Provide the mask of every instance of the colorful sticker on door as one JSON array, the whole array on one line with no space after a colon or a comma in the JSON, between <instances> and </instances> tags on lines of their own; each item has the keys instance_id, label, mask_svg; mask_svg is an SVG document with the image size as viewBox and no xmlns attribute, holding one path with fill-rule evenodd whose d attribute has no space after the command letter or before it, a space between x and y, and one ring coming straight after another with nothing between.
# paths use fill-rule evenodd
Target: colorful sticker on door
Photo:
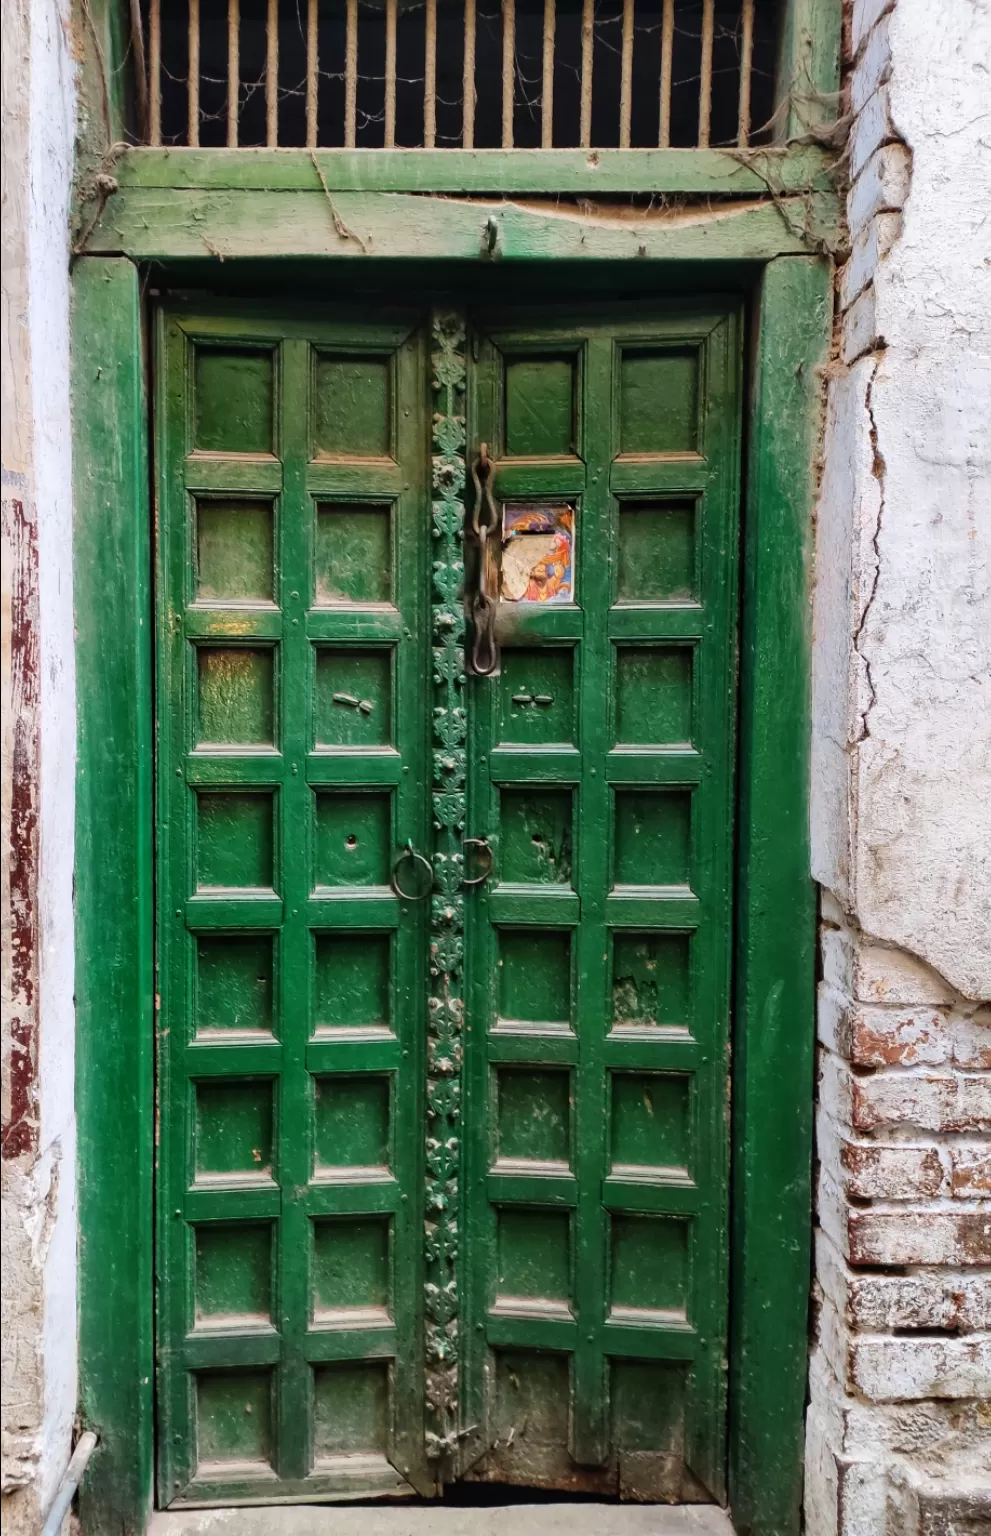
<instances>
[{"instance_id":1,"label":"colorful sticker on door","mask_svg":"<svg viewBox=\"0 0 991 1536\"><path fill-rule=\"evenodd\" d=\"M501 600L513 602L571 602L573 597L573 542L574 508L567 505L506 504L503 513Z\"/></svg>"}]
</instances>

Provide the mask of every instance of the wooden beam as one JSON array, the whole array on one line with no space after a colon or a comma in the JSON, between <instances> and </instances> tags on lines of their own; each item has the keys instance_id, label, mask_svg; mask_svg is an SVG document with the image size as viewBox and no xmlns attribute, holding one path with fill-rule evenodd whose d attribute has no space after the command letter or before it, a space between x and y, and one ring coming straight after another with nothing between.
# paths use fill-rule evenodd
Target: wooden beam
<instances>
[{"instance_id":1,"label":"wooden beam","mask_svg":"<svg viewBox=\"0 0 991 1536\"><path fill-rule=\"evenodd\" d=\"M497 195L509 192L539 194L745 196L831 190L830 156L812 145L789 149L721 150L673 149L583 150L317 150L315 158L330 191L452 192ZM188 188L284 191L316 189L317 180L309 150L246 148L235 150L127 149L117 160L114 173L122 187Z\"/></svg>"},{"instance_id":2,"label":"wooden beam","mask_svg":"<svg viewBox=\"0 0 991 1536\"><path fill-rule=\"evenodd\" d=\"M451 197L318 190L293 192L188 190L130 187L113 195L91 236L87 249L100 254L123 254L140 261L341 256L450 260L662 259L735 261L768 260L781 253L807 253L819 239L835 237L835 200L826 194L768 200L705 202L669 209L555 200Z\"/></svg>"}]
</instances>

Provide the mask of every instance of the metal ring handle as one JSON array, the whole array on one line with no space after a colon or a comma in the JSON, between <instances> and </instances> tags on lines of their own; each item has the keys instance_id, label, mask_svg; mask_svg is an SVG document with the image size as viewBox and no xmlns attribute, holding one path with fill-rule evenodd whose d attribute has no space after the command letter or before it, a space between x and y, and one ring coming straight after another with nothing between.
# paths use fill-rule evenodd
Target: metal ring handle
<instances>
[{"instance_id":1,"label":"metal ring handle","mask_svg":"<svg viewBox=\"0 0 991 1536\"><path fill-rule=\"evenodd\" d=\"M394 891L401 899L410 901L425 899L432 891L434 874L432 865L428 859L413 848L412 842L409 840L398 856L393 867L391 884ZM403 889L399 877L399 871L406 861L412 862L414 870L420 869L425 872L421 880L421 889L410 891Z\"/></svg>"},{"instance_id":2,"label":"metal ring handle","mask_svg":"<svg viewBox=\"0 0 991 1536\"><path fill-rule=\"evenodd\" d=\"M478 849L486 856L483 871L480 875L471 878L463 877L462 882L463 887L468 888L479 886L485 882L491 873L493 865L493 850L485 837L464 839L462 846L463 852L469 849Z\"/></svg>"}]
</instances>

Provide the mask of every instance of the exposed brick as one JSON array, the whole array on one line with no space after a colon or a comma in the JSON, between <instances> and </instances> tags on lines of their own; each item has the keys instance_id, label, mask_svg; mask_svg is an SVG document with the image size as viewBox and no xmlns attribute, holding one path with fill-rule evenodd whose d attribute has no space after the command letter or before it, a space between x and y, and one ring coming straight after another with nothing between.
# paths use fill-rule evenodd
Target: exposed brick
<instances>
[{"instance_id":1,"label":"exposed brick","mask_svg":"<svg viewBox=\"0 0 991 1536\"><path fill-rule=\"evenodd\" d=\"M860 1066L935 1066L947 1063L953 1054L952 1036L944 1010L928 1007L890 1009L877 1006L860 1006L849 1009L845 1053L853 1063Z\"/></svg>"},{"instance_id":2,"label":"exposed brick","mask_svg":"<svg viewBox=\"0 0 991 1536\"><path fill-rule=\"evenodd\" d=\"M991 1008L981 1007L972 1016L955 1019L953 1031L953 1060L955 1065L964 1069L991 1070Z\"/></svg>"},{"instance_id":3,"label":"exposed brick","mask_svg":"<svg viewBox=\"0 0 991 1536\"><path fill-rule=\"evenodd\" d=\"M991 1393L991 1337L961 1339L861 1336L852 1336L850 1343L850 1375L857 1389L872 1401L893 1401L928 1398L960 1398L983 1397Z\"/></svg>"},{"instance_id":4,"label":"exposed brick","mask_svg":"<svg viewBox=\"0 0 991 1536\"><path fill-rule=\"evenodd\" d=\"M860 1199L876 1199L897 1201L918 1200L938 1196L944 1183L945 1173L940 1153L936 1147L916 1147L905 1145L882 1145L844 1142L841 1148L841 1163L848 1195Z\"/></svg>"},{"instance_id":5,"label":"exposed brick","mask_svg":"<svg viewBox=\"0 0 991 1536\"><path fill-rule=\"evenodd\" d=\"M847 309L861 291L873 280L878 267L902 233L902 216L900 212L887 212L879 214L860 230L854 239L851 253L840 274L840 302L843 309Z\"/></svg>"},{"instance_id":6,"label":"exposed brick","mask_svg":"<svg viewBox=\"0 0 991 1536\"><path fill-rule=\"evenodd\" d=\"M850 106L853 113L859 113L880 85L887 81L891 67L891 55L888 16L883 16L869 33L850 73Z\"/></svg>"},{"instance_id":7,"label":"exposed brick","mask_svg":"<svg viewBox=\"0 0 991 1536\"><path fill-rule=\"evenodd\" d=\"M855 58L871 29L885 13L892 8L895 0L853 0L851 34L851 45Z\"/></svg>"},{"instance_id":8,"label":"exposed brick","mask_svg":"<svg viewBox=\"0 0 991 1536\"><path fill-rule=\"evenodd\" d=\"M908 195L911 172L911 157L907 148L901 143L892 143L881 147L868 161L860 175L852 185L847 198L847 219L851 234L855 236L875 214L888 210L901 210Z\"/></svg>"},{"instance_id":9,"label":"exposed brick","mask_svg":"<svg viewBox=\"0 0 991 1536\"><path fill-rule=\"evenodd\" d=\"M850 134L850 176L856 178L876 151L885 143L898 137L892 123L887 85L882 84L866 101L854 120Z\"/></svg>"},{"instance_id":10,"label":"exposed brick","mask_svg":"<svg viewBox=\"0 0 991 1536\"><path fill-rule=\"evenodd\" d=\"M873 287L868 287L857 299L844 316L842 330L842 358L845 363L852 364L857 358L874 349L878 343L876 305Z\"/></svg>"},{"instance_id":11,"label":"exposed brick","mask_svg":"<svg viewBox=\"0 0 991 1536\"><path fill-rule=\"evenodd\" d=\"M843 1246L853 1264L892 1266L966 1266L991 1264L991 1211L917 1210L882 1211L875 1209L848 1209L845 1214L846 1240Z\"/></svg>"},{"instance_id":12,"label":"exposed brick","mask_svg":"<svg viewBox=\"0 0 991 1536\"><path fill-rule=\"evenodd\" d=\"M959 1198L981 1198L991 1196L991 1150L986 1146L956 1146L951 1149L951 1187L953 1196Z\"/></svg>"},{"instance_id":13,"label":"exposed brick","mask_svg":"<svg viewBox=\"0 0 991 1536\"><path fill-rule=\"evenodd\" d=\"M909 1072L880 1072L867 1077L854 1078L851 1087L851 1124L858 1131L869 1132L878 1128L904 1125L935 1132L978 1132L991 1130L991 1078L977 1075L940 1075Z\"/></svg>"},{"instance_id":14,"label":"exposed brick","mask_svg":"<svg viewBox=\"0 0 991 1536\"><path fill-rule=\"evenodd\" d=\"M952 988L933 970L915 957L905 952L870 943L857 946L853 969L853 995L858 1001L898 1004L950 1004L955 1000Z\"/></svg>"},{"instance_id":15,"label":"exposed brick","mask_svg":"<svg viewBox=\"0 0 991 1536\"><path fill-rule=\"evenodd\" d=\"M991 1274L925 1269L908 1275L865 1274L850 1267L829 1237L820 1229L816 1235L816 1270L819 1284L846 1326L856 1331L879 1333L909 1330L942 1330L964 1334L991 1328Z\"/></svg>"}]
</instances>

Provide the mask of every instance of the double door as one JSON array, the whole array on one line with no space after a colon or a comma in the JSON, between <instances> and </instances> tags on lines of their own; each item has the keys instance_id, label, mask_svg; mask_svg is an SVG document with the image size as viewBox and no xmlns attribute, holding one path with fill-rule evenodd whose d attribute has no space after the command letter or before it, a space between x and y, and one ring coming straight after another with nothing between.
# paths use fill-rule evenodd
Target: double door
<instances>
[{"instance_id":1,"label":"double door","mask_svg":"<svg viewBox=\"0 0 991 1536\"><path fill-rule=\"evenodd\" d=\"M668 1501L720 1499L724 1485L729 1020L739 428L740 322L733 302L488 313L441 306L407 313L163 308L159 318L157 395L159 1192L157 1221L159 1500L165 1506L433 1493L458 1477Z\"/></svg>"}]
</instances>

